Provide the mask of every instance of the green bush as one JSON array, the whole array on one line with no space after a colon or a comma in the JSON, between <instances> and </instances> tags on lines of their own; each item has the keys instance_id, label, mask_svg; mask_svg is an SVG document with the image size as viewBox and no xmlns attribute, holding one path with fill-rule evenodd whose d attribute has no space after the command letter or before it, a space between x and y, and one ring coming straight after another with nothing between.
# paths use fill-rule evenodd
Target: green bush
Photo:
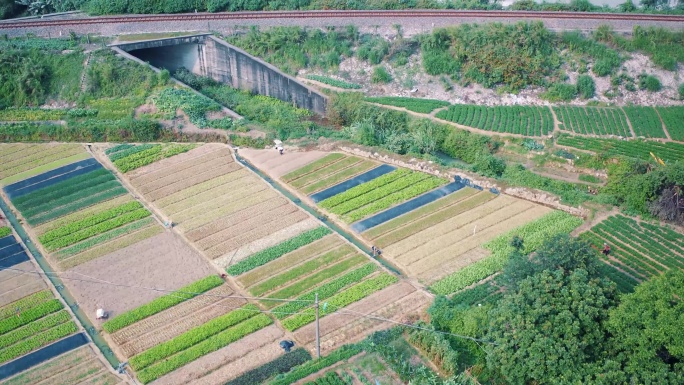
<instances>
[{"instance_id":1,"label":"green bush","mask_svg":"<svg viewBox=\"0 0 684 385\"><path fill-rule=\"evenodd\" d=\"M244 273L278 258L305 245L313 242L331 233L329 228L321 227L303 233L287 240L279 244L266 249L254 254L247 258L227 268L226 271L231 275L236 276Z\"/></svg>"},{"instance_id":2,"label":"green bush","mask_svg":"<svg viewBox=\"0 0 684 385\"><path fill-rule=\"evenodd\" d=\"M662 86L660 80L656 76L652 75L641 74L639 77L639 89L646 90L650 92L656 92L661 90Z\"/></svg>"},{"instance_id":3,"label":"green bush","mask_svg":"<svg viewBox=\"0 0 684 385\"><path fill-rule=\"evenodd\" d=\"M249 371L226 383L225 385L250 385L262 383L274 375L283 373L287 373L293 368L303 364L311 359L311 357L307 350L302 348L298 348L283 355L268 363Z\"/></svg>"},{"instance_id":4,"label":"green bush","mask_svg":"<svg viewBox=\"0 0 684 385\"><path fill-rule=\"evenodd\" d=\"M580 96L585 99L589 99L595 96L595 85L594 81L592 77L588 75L579 75L577 82L577 90Z\"/></svg>"},{"instance_id":5,"label":"green bush","mask_svg":"<svg viewBox=\"0 0 684 385\"><path fill-rule=\"evenodd\" d=\"M174 292L160 297L148 303L137 308L121 314L104 323L102 326L106 332L111 333L133 324L143 319L151 316L203 293L219 286L225 282L218 275L213 275L204 278L180 289Z\"/></svg>"},{"instance_id":6,"label":"green bush","mask_svg":"<svg viewBox=\"0 0 684 385\"><path fill-rule=\"evenodd\" d=\"M553 83L548 89L542 96L546 99L550 101L569 101L573 99L577 96L577 88L575 85L564 83Z\"/></svg>"},{"instance_id":7,"label":"green bush","mask_svg":"<svg viewBox=\"0 0 684 385\"><path fill-rule=\"evenodd\" d=\"M371 82L374 83L381 83L385 84L390 82L392 81L392 77L384 66L376 66L373 70L373 72L371 76Z\"/></svg>"}]
</instances>

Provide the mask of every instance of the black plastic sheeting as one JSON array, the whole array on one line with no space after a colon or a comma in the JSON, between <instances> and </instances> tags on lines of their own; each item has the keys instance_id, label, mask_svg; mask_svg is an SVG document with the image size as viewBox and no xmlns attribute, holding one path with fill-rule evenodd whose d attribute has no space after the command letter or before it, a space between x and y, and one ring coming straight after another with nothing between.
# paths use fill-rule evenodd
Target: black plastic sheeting
<instances>
[{"instance_id":1,"label":"black plastic sheeting","mask_svg":"<svg viewBox=\"0 0 684 385\"><path fill-rule=\"evenodd\" d=\"M12 199L42 188L49 186L76 176L84 174L102 167L93 157L85 160L81 161L49 171L22 181L6 186L4 189L8 196Z\"/></svg>"},{"instance_id":2,"label":"black plastic sheeting","mask_svg":"<svg viewBox=\"0 0 684 385\"><path fill-rule=\"evenodd\" d=\"M19 264L30 260L26 252L18 253L6 258L0 258L0 270L6 269Z\"/></svg>"},{"instance_id":3,"label":"black plastic sheeting","mask_svg":"<svg viewBox=\"0 0 684 385\"><path fill-rule=\"evenodd\" d=\"M316 203L346 191L354 187L372 180L395 170L395 167L387 165L382 165L369 171L343 182L317 193L311 195L310 198Z\"/></svg>"},{"instance_id":4,"label":"black plastic sheeting","mask_svg":"<svg viewBox=\"0 0 684 385\"><path fill-rule=\"evenodd\" d=\"M4 365L0 366L0 380L6 379L41 363L67 352L87 344L88 340L84 333L78 333L47 346L37 351L28 354Z\"/></svg>"},{"instance_id":5,"label":"black plastic sheeting","mask_svg":"<svg viewBox=\"0 0 684 385\"><path fill-rule=\"evenodd\" d=\"M24 251L23 247L18 243L16 243L9 246L0 249L0 258L2 258L10 256L18 253Z\"/></svg>"},{"instance_id":6,"label":"black plastic sheeting","mask_svg":"<svg viewBox=\"0 0 684 385\"><path fill-rule=\"evenodd\" d=\"M17 242L13 235L9 235L2 238L0 238L0 249L11 245Z\"/></svg>"},{"instance_id":7,"label":"black plastic sheeting","mask_svg":"<svg viewBox=\"0 0 684 385\"><path fill-rule=\"evenodd\" d=\"M351 225L351 228L359 234L371 228L393 219L427 204L461 189L465 187L464 182L458 181L449 184L440 188L426 193L366 219L362 220Z\"/></svg>"}]
</instances>

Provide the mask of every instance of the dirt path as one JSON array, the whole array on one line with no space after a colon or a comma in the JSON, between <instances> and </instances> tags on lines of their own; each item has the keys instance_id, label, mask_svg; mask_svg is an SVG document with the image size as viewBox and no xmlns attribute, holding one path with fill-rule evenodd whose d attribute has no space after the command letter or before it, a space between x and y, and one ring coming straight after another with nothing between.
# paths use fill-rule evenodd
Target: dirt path
<instances>
[{"instance_id":1,"label":"dirt path","mask_svg":"<svg viewBox=\"0 0 684 385\"><path fill-rule=\"evenodd\" d=\"M601 211L596 213L592 219L586 220L577 228L571 232L571 236L575 236L576 237L592 228L594 226L611 216L619 214L619 210L616 208L614 208L610 211Z\"/></svg>"},{"instance_id":2,"label":"dirt path","mask_svg":"<svg viewBox=\"0 0 684 385\"><path fill-rule=\"evenodd\" d=\"M628 116L622 107L619 107L626 119L624 120L626 121L630 131L632 138L636 138L638 136L636 135L631 122Z\"/></svg>"},{"instance_id":3,"label":"dirt path","mask_svg":"<svg viewBox=\"0 0 684 385\"><path fill-rule=\"evenodd\" d=\"M662 118L662 117L657 109L657 108L654 107L654 109L660 120L663 130L664 134L665 133L667 140L672 140L672 139Z\"/></svg>"}]
</instances>

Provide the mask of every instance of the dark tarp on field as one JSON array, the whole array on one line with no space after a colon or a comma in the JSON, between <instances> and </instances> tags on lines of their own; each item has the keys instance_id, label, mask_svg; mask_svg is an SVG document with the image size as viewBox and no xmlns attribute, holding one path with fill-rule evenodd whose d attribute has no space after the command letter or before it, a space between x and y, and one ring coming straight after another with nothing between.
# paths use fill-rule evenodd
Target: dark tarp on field
<instances>
[{"instance_id":1,"label":"dark tarp on field","mask_svg":"<svg viewBox=\"0 0 684 385\"><path fill-rule=\"evenodd\" d=\"M320 192L311 195L310 198L316 203L344 192L352 188L375 179L396 169L395 167L387 165L382 165L348 180L333 186Z\"/></svg>"},{"instance_id":2,"label":"dark tarp on field","mask_svg":"<svg viewBox=\"0 0 684 385\"><path fill-rule=\"evenodd\" d=\"M11 199L30 193L41 188L49 186L70 178L95 170L102 167L94 158L87 159L64 166L58 168L10 185L6 186L4 190Z\"/></svg>"},{"instance_id":3,"label":"dark tarp on field","mask_svg":"<svg viewBox=\"0 0 684 385\"><path fill-rule=\"evenodd\" d=\"M8 363L4 365L0 366L0 380L3 380L39 364L71 350L75 349L88 343L88 340L83 333L78 333L47 346L41 349L28 354Z\"/></svg>"},{"instance_id":4,"label":"dark tarp on field","mask_svg":"<svg viewBox=\"0 0 684 385\"><path fill-rule=\"evenodd\" d=\"M371 228L393 219L418 208L463 188L466 184L460 182L454 182L442 187L431 191L403 203L375 215L371 217L352 224L351 228L359 234Z\"/></svg>"},{"instance_id":5,"label":"dark tarp on field","mask_svg":"<svg viewBox=\"0 0 684 385\"><path fill-rule=\"evenodd\" d=\"M6 269L19 264L30 260L26 252L21 252L13 255L9 257L4 258L0 258L0 270Z\"/></svg>"}]
</instances>

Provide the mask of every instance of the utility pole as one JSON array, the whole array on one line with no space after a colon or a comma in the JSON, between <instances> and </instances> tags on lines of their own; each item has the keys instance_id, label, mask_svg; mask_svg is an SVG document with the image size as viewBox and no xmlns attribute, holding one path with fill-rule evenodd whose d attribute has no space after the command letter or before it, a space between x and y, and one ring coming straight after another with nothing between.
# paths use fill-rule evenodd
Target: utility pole
<instances>
[{"instance_id":1,"label":"utility pole","mask_svg":"<svg viewBox=\"0 0 684 385\"><path fill-rule=\"evenodd\" d=\"M316 325L316 344L317 358L321 358L320 349L320 339L319 318L319 306L318 293L315 293L315 303Z\"/></svg>"}]
</instances>

